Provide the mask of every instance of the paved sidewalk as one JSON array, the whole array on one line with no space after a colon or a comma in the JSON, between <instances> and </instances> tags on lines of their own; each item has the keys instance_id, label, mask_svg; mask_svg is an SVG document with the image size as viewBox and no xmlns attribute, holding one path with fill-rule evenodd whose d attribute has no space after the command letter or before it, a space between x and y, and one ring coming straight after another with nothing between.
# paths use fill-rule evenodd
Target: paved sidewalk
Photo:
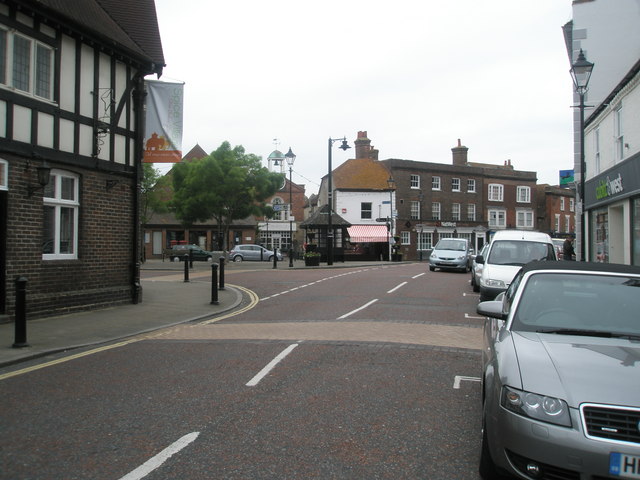
<instances>
[{"instance_id":1,"label":"paved sidewalk","mask_svg":"<svg viewBox=\"0 0 640 480\"><path fill-rule=\"evenodd\" d=\"M224 290L218 292L218 305L210 304L211 296L211 283L195 276L189 283L185 283L183 275L176 274L152 279L142 279L143 297L139 304L126 304L98 310L32 320L27 320L27 339L28 347L12 348L15 338L15 327L13 322L0 325L0 367L59 351L104 343L173 325L212 317L233 309L239 305L242 299L241 291L227 285Z\"/></svg>"},{"instance_id":2,"label":"paved sidewalk","mask_svg":"<svg viewBox=\"0 0 640 480\"><path fill-rule=\"evenodd\" d=\"M136 305L128 304L97 310L27 321L27 347L12 348L15 338L15 326L13 322L0 324L0 367L39 357L56 352L105 343L170 326L210 318L232 310L239 306L242 300L242 291L227 285L235 272L273 269L273 264L269 262L246 262L225 264L225 289L219 291L219 305L211 305L211 265L205 262L195 262L189 272L190 283L184 282L184 263L156 260L149 260L142 266L141 279L143 290L142 302ZM358 263L352 262L336 263L332 266L305 267L303 261L296 260L293 268L339 268L365 266L390 265L390 262L376 262ZM291 269L286 260L277 264L278 269Z\"/></svg>"}]
</instances>

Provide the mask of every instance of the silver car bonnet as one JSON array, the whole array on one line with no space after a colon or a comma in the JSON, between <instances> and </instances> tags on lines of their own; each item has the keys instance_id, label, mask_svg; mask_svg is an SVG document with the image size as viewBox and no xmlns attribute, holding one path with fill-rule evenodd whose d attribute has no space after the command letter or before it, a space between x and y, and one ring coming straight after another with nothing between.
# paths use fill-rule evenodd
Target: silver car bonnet
<instances>
[{"instance_id":1,"label":"silver car bonnet","mask_svg":"<svg viewBox=\"0 0 640 480\"><path fill-rule=\"evenodd\" d=\"M629 340L523 332L511 332L519 361L523 390L565 399L571 407L577 408L582 403L587 402L631 406L637 406L640 395L640 344Z\"/></svg>"}]
</instances>

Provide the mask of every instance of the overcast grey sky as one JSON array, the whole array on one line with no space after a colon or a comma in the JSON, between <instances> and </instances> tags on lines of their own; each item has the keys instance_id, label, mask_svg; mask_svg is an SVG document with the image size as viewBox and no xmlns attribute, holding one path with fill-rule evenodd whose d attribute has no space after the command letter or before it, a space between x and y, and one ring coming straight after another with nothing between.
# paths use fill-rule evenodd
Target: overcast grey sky
<instances>
[{"instance_id":1,"label":"overcast grey sky","mask_svg":"<svg viewBox=\"0 0 640 480\"><path fill-rule=\"evenodd\" d=\"M358 131L366 130L381 159L394 158L451 164L451 150L459 138L469 149L469 161L499 164L510 158L516 170L537 171L539 183L558 184L558 170L573 168L572 139L572 85L561 27L571 19L571 0L443 0L326 0L318 3L301 0L255 0L233 1L199 0L155 0L166 62L162 80L185 82L183 154L197 143L209 153L226 140L264 158L273 151L276 137L282 152L291 147L297 156L292 181L307 185L307 195L317 192L321 177L327 173L327 139L346 136L352 147ZM333 168L354 155L354 148L343 153L336 144L333 153Z\"/></svg>"}]
</instances>

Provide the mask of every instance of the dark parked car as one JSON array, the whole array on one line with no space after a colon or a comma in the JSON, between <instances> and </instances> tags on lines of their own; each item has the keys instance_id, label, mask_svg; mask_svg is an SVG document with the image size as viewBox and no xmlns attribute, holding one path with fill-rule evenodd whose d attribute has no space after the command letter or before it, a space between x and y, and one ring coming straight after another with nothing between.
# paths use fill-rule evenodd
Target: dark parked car
<instances>
[{"instance_id":1,"label":"dark parked car","mask_svg":"<svg viewBox=\"0 0 640 480\"><path fill-rule=\"evenodd\" d=\"M197 245L176 245L170 250L169 256L171 260L176 262L184 260L184 255L190 255L190 251L194 261L206 261L211 262L213 259L213 253L209 251L204 250Z\"/></svg>"},{"instance_id":2,"label":"dark parked car","mask_svg":"<svg viewBox=\"0 0 640 480\"><path fill-rule=\"evenodd\" d=\"M477 312L490 318L485 322L482 377L483 425L480 472L483 479L494 479L504 472L522 479L581 479L640 478L640 267L586 262L534 261L522 267L506 291L495 300L478 303Z\"/></svg>"}]
</instances>

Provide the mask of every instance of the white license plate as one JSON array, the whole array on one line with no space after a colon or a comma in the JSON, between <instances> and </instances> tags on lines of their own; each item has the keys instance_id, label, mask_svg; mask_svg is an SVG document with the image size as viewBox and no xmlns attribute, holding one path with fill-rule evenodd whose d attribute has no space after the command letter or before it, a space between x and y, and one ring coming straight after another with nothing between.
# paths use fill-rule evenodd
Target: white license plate
<instances>
[{"instance_id":1,"label":"white license plate","mask_svg":"<svg viewBox=\"0 0 640 480\"><path fill-rule=\"evenodd\" d=\"M610 454L610 459L609 474L622 478L636 478L640 479L640 456L628 455L614 452Z\"/></svg>"}]
</instances>

